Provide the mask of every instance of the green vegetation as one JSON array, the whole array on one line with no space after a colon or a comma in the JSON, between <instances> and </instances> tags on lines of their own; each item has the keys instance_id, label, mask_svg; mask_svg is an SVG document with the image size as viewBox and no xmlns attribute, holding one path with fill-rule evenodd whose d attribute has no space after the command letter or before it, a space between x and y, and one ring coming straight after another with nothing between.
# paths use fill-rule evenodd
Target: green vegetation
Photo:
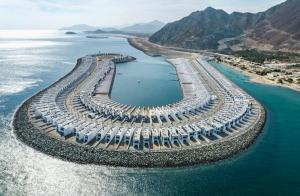
<instances>
[{"instance_id":1,"label":"green vegetation","mask_svg":"<svg viewBox=\"0 0 300 196\"><path fill-rule=\"evenodd\" d=\"M279 69L272 69L272 72L281 72L281 70Z\"/></svg>"},{"instance_id":2,"label":"green vegetation","mask_svg":"<svg viewBox=\"0 0 300 196\"><path fill-rule=\"evenodd\" d=\"M75 32L69 31L64 33L67 35L73 35L78 33Z\"/></svg>"},{"instance_id":3,"label":"green vegetation","mask_svg":"<svg viewBox=\"0 0 300 196\"><path fill-rule=\"evenodd\" d=\"M285 72L285 75L293 75L293 73L291 72Z\"/></svg>"},{"instance_id":4,"label":"green vegetation","mask_svg":"<svg viewBox=\"0 0 300 196\"><path fill-rule=\"evenodd\" d=\"M288 69L299 69L300 68L300 64L296 64L294 65L288 66Z\"/></svg>"},{"instance_id":5,"label":"green vegetation","mask_svg":"<svg viewBox=\"0 0 300 196\"><path fill-rule=\"evenodd\" d=\"M221 57L219 56L214 57L216 58L216 60L220 62L221 61Z\"/></svg>"},{"instance_id":6,"label":"green vegetation","mask_svg":"<svg viewBox=\"0 0 300 196\"><path fill-rule=\"evenodd\" d=\"M292 83L293 83L293 79L292 78L288 78L287 81L287 82Z\"/></svg>"},{"instance_id":7,"label":"green vegetation","mask_svg":"<svg viewBox=\"0 0 300 196\"><path fill-rule=\"evenodd\" d=\"M243 65L239 67L241 68L239 69L246 70L247 69L245 65Z\"/></svg>"},{"instance_id":8,"label":"green vegetation","mask_svg":"<svg viewBox=\"0 0 300 196\"><path fill-rule=\"evenodd\" d=\"M231 46L236 45L240 43L241 43L241 41L237 39L233 40L232 40L224 42L225 44Z\"/></svg>"},{"instance_id":9,"label":"green vegetation","mask_svg":"<svg viewBox=\"0 0 300 196\"><path fill-rule=\"evenodd\" d=\"M262 76L268 75L267 74L272 72L272 69L265 68L265 69L260 70L256 70L255 73Z\"/></svg>"},{"instance_id":10,"label":"green vegetation","mask_svg":"<svg viewBox=\"0 0 300 196\"><path fill-rule=\"evenodd\" d=\"M295 62L299 61L300 57L300 55L299 54L283 52L274 52L264 51L260 51L253 49L249 49L247 50L232 52L232 53L234 56L241 57L246 60L262 64L266 61L278 60L281 61Z\"/></svg>"}]
</instances>

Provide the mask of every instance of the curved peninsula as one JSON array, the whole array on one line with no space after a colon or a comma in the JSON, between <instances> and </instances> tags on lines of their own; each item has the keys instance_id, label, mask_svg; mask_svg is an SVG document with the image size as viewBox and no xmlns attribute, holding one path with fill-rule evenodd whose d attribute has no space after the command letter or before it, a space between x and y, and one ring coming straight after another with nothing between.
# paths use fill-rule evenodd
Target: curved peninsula
<instances>
[{"instance_id":1,"label":"curved peninsula","mask_svg":"<svg viewBox=\"0 0 300 196\"><path fill-rule=\"evenodd\" d=\"M41 91L24 102L15 113L13 121L14 132L20 140L38 150L65 160L81 163L88 163L129 167L164 167L185 166L218 161L229 157L247 148L259 134L264 124L265 118L265 112L262 106L253 98L222 75L207 62L209 58L195 54L187 55L183 52L174 52L167 60L175 66L183 93L183 99L177 103L156 107L138 107L121 104L109 98L115 75L116 63L120 63L135 60L134 57L117 54L102 54L88 55L79 59L74 69L68 74L47 88Z\"/></svg>"}]
</instances>

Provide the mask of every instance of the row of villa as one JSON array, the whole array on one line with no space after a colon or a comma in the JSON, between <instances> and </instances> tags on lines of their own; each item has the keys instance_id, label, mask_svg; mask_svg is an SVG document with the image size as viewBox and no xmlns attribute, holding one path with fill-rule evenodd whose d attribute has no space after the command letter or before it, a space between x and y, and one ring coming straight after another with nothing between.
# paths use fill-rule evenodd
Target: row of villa
<instances>
[{"instance_id":1,"label":"row of villa","mask_svg":"<svg viewBox=\"0 0 300 196\"><path fill-rule=\"evenodd\" d=\"M257 103L251 97L227 79L210 65L205 58L200 56L196 59L190 60L184 58L170 59L169 61L175 66L184 96L180 102L158 107L139 107L121 104L110 99L110 93L115 75L116 63L128 62L135 58L116 54L96 54L83 57L80 64L75 70L34 99L30 107L29 115L32 123L40 130L54 137L60 138L68 142L100 148L105 148L117 150L144 150L157 151L170 150L174 148L188 148L217 142L234 136L252 127L259 115Z\"/></svg>"}]
</instances>

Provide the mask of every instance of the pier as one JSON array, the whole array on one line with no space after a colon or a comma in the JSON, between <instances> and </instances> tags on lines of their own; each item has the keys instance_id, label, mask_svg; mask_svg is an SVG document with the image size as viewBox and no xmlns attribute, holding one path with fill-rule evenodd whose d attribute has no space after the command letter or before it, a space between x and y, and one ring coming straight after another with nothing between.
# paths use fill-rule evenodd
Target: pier
<instances>
[{"instance_id":1,"label":"pier","mask_svg":"<svg viewBox=\"0 0 300 196\"><path fill-rule=\"evenodd\" d=\"M23 134L19 115L26 115L26 123L32 128L32 136L39 134L51 141L51 146L58 142L68 146L75 152L67 152L66 149L58 149L64 152L61 158L82 163L90 163L127 166L173 166L184 165L181 161L177 162L180 157L169 158L173 153L185 157L184 152L193 156L201 156L187 161L193 164L203 162L212 161L208 153L215 153L214 160L219 160L246 147L256 136L264 122L264 110L257 101L222 75L207 62L208 58L200 55L192 59L180 57L167 60L175 66L183 94L183 99L179 102L157 107L139 107L121 104L109 99L116 71L116 64L135 60L135 57L109 53L90 55L80 58L77 65L73 71L46 89L42 91L25 102L16 113L14 120L15 131L23 141L31 145L36 146L23 138L31 138ZM114 153L117 157L130 156L139 156L140 160L133 162L126 159L120 160L110 159ZM84 149L88 149L85 162L82 158L73 155ZM224 149L222 154L221 146L227 145L232 142L236 142L236 148ZM154 161L162 158L158 155L176 161L172 164L168 161L164 163ZM53 155L56 153L39 144L41 150ZM239 144L244 138L246 141ZM96 158L100 153L101 157Z\"/></svg>"}]
</instances>

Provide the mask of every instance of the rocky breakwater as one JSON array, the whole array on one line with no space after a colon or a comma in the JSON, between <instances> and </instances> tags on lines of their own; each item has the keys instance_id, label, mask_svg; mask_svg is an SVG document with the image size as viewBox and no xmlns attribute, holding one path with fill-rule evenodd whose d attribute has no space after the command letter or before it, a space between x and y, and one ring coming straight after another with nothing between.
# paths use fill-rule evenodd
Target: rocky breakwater
<instances>
[{"instance_id":1,"label":"rocky breakwater","mask_svg":"<svg viewBox=\"0 0 300 196\"><path fill-rule=\"evenodd\" d=\"M79 88L83 86L85 90L94 89L94 82L104 82L111 69L111 62L106 60L115 54L105 54L105 55L90 57L79 60L75 68L68 74L49 87L26 100L16 111L13 120L13 126L16 137L26 144L42 152L65 160L79 163L129 167L169 167L188 166L213 162L231 157L250 146L263 128L265 120L265 112L262 106L256 101L213 69L206 61L200 58L193 61L193 67L188 60L182 59L173 60L186 81L181 84L186 91L185 100L192 96L187 106L185 101L176 104L178 111L188 108L184 113L173 110L163 110L159 107L159 111L170 112L164 116L155 116L162 122L158 124L148 124L148 120L154 116L144 116L140 118L132 116L120 115L108 108L106 111L98 106L88 105L92 102L79 103L86 112L94 112L94 116L107 118L111 123L116 122L115 126L108 129L110 138L114 138L116 131L128 131L132 128L135 132L131 132L133 139L128 143L105 138L99 139L94 138L97 145L90 144L78 139L76 132L69 137L76 137L76 140L66 140L59 127L63 127L56 117L52 117L51 124L53 134L49 134L34 121L38 120L43 125L44 121L31 113L34 105L39 101L39 106L45 114L45 119L49 119L48 115L53 114L43 110L44 106L53 96L53 91L49 94L49 89L58 91L59 100L54 96L54 105L61 100L66 100L72 97L65 95L64 91L69 92L82 92ZM76 108L69 110L70 104L66 109L57 108L57 115L62 115L64 124L68 119L64 117L65 111L76 112L76 117L72 117L73 123L80 115ZM160 148L154 148L155 142L150 145L145 145L150 132L150 137L154 138L159 129ZM96 130L100 135L108 126L102 127L105 122L101 121ZM94 127L82 130L83 133L94 133ZM76 74L82 80L67 81ZM141 132L137 131L141 120L145 126ZM190 94L188 89L197 89L198 95ZM203 117L202 113L212 113L212 117ZM90 119L88 122L92 125L91 121L97 124L97 120ZM191 71L200 73L196 75L188 74ZM141 142L140 146L136 149L136 142ZM205 82L210 82L210 87L204 85ZM54 86L57 84L61 85L62 81L66 86ZM120 144L129 148L118 148ZM81 70L84 75L78 73L77 69ZM204 98L208 100L199 105ZM172 120L177 119L175 124L172 124ZM142 114L135 115L146 115L141 109ZM120 126L120 122L127 126ZM110 101L105 98L106 104ZM199 98L199 102L194 100ZM121 104L119 108L124 108ZM82 115L81 120L85 119ZM181 143L183 145L175 145Z\"/></svg>"},{"instance_id":2,"label":"rocky breakwater","mask_svg":"<svg viewBox=\"0 0 300 196\"><path fill-rule=\"evenodd\" d=\"M75 162L83 164L94 164L115 166L128 167L173 167L188 166L200 164L205 164L229 158L246 149L253 143L263 128L265 121L265 112L264 108L260 106L260 115L255 126L248 130L246 130L240 134L228 139L205 146L200 146L193 148L185 148L181 150L167 150L159 152L131 151L118 151L102 149L95 149L87 146L83 146L65 142L65 141L56 139L48 135L43 134L41 131L34 127L29 120L27 115L30 102L32 101L32 98L24 102L15 113L13 123L14 131L20 141L36 149L49 155L63 159L63 160Z\"/></svg>"}]
</instances>

